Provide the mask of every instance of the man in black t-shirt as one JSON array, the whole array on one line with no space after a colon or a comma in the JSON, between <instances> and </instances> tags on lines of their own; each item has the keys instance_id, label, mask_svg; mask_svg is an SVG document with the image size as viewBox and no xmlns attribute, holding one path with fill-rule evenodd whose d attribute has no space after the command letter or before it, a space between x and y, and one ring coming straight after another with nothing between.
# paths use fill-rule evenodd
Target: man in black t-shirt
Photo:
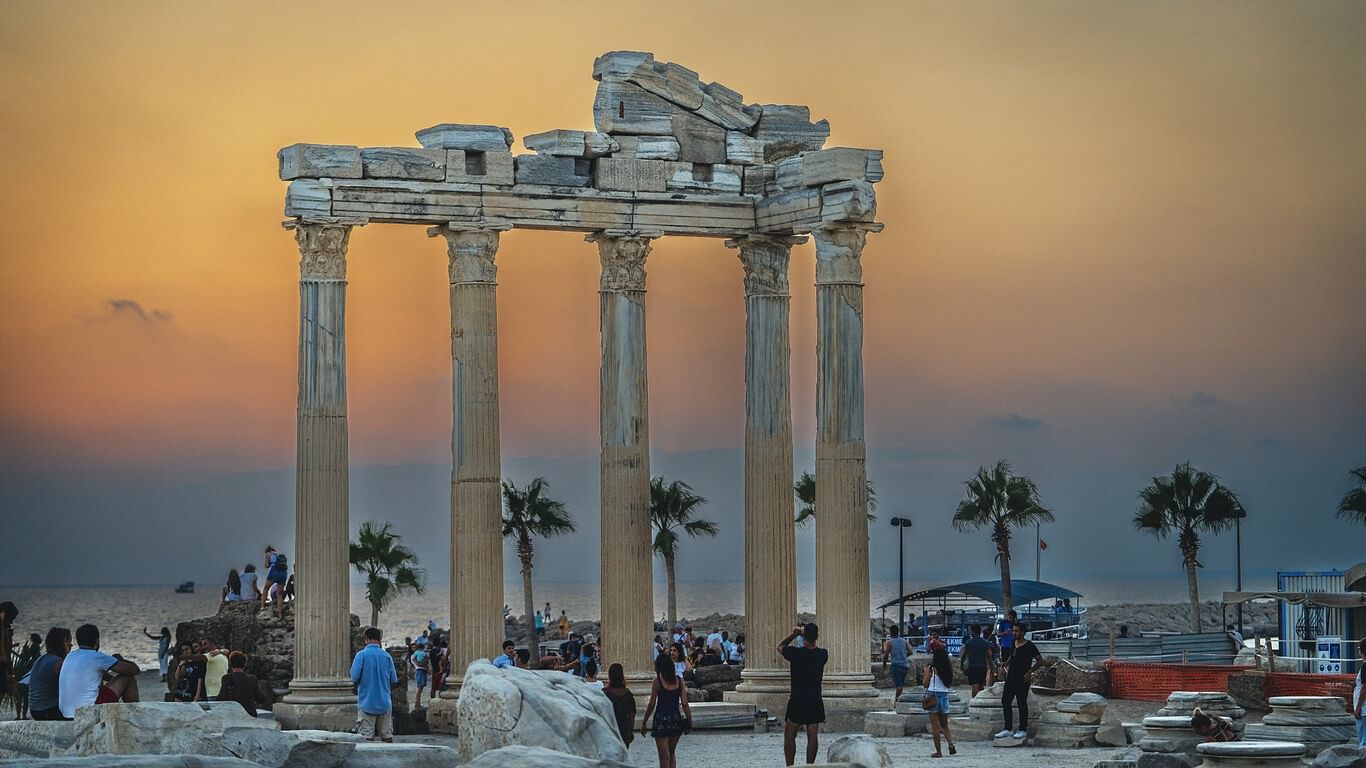
<instances>
[{"instance_id":1,"label":"man in black t-shirt","mask_svg":"<svg viewBox=\"0 0 1366 768\"><path fill-rule=\"evenodd\" d=\"M796 748L796 734L801 727L806 729L806 763L815 763L818 751L818 737L820 725L826 720L821 692L823 671L828 659L828 651L817 646L818 628L813 622L797 627L777 647L778 652L790 663L790 696L787 704L784 727L784 756L788 767L794 764ZM797 647L791 644L799 635L802 639L802 647Z\"/></svg>"},{"instance_id":2,"label":"man in black t-shirt","mask_svg":"<svg viewBox=\"0 0 1366 768\"><path fill-rule=\"evenodd\" d=\"M1006 675L1002 700L1005 730L997 733L996 737L1011 737L1021 740L1027 736L1028 722L1028 695L1033 671L1042 665L1042 657L1036 646L1027 639L1026 630L1023 625L1016 623L1012 628L1014 650L1006 664ZM1011 707L1012 701L1017 703L1020 715L1020 730L1014 730Z\"/></svg>"},{"instance_id":3,"label":"man in black t-shirt","mask_svg":"<svg viewBox=\"0 0 1366 768\"><path fill-rule=\"evenodd\" d=\"M986 684L988 670L993 662L993 656L991 644L982 636L983 632L981 625L971 625L968 639L964 642L960 656L960 661L971 686L971 694L974 698Z\"/></svg>"}]
</instances>

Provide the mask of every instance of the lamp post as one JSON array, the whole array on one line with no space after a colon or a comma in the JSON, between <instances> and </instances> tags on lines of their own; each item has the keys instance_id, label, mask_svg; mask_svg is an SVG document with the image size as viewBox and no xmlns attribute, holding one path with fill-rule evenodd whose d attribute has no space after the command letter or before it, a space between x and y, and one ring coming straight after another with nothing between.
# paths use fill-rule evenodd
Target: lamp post
<instances>
[{"instance_id":1,"label":"lamp post","mask_svg":"<svg viewBox=\"0 0 1366 768\"><path fill-rule=\"evenodd\" d=\"M1242 579L1241 554L1241 520L1244 515L1239 515L1235 520L1236 564L1235 562L1236 578L1236 591L1241 592L1243 588ZM1243 604L1241 598L1236 607L1239 637L1241 637L1244 630L1243 619Z\"/></svg>"},{"instance_id":2,"label":"lamp post","mask_svg":"<svg viewBox=\"0 0 1366 768\"><path fill-rule=\"evenodd\" d=\"M899 631L905 631L904 615L905 609L903 598L905 594L904 587L904 528L912 525L910 518L894 517L890 521L891 525L898 528L899 547L898 552L898 623Z\"/></svg>"}]
</instances>

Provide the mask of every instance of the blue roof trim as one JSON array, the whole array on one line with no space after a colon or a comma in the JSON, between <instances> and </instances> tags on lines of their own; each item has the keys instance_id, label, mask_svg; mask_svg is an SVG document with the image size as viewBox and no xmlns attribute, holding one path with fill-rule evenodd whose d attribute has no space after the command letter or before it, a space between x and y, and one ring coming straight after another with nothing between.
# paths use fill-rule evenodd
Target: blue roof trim
<instances>
[{"instance_id":1,"label":"blue roof trim","mask_svg":"<svg viewBox=\"0 0 1366 768\"><path fill-rule=\"evenodd\" d=\"M998 606L1003 604L1001 580L962 583L913 592L883 604L879 608L892 607L902 602L943 597L952 594L963 594L983 600ZM1017 605L1046 599L1081 598L1081 594L1057 585L1037 581L1012 579L1012 598Z\"/></svg>"}]
</instances>

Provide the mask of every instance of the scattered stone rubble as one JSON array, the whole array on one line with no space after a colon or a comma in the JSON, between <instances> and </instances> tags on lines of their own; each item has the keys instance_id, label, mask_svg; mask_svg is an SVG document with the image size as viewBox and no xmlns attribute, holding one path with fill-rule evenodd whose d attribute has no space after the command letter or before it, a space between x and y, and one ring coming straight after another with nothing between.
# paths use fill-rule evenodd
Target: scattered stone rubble
<instances>
[{"instance_id":1,"label":"scattered stone rubble","mask_svg":"<svg viewBox=\"0 0 1366 768\"><path fill-rule=\"evenodd\" d=\"M1355 739L1355 720L1346 708L1346 702L1341 698L1333 696L1281 696L1268 699L1272 710L1258 723L1248 725L1244 733L1247 740L1278 742L1301 742L1307 749L1309 755L1316 755L1328 747Z\"/></svg>"},{"instance_id":2,"label":"scattered stone rubble","mask_svg":"<svg viewBox=\"0 0 1366 768\"><path fill-rule=\"evenodd\" d=\"M656 231L665 234L797 233L827 221L873 222L876 203L872 185L882 179L882 150L824 147L830 131L827 120L813 120L807 106L746 103L738 91L716 82L704 83L697 73L677 63L658 61L648 52L613 51L596 58L592 75L598 83L593 109L595 130L551 129L522 137L529 154L513 154L514 135L504 126L443 123L416 132L420 147L363 147L342 145L296 144L278 151L280 179L291 181L286 201L286 216L351 219L383 222L497 224L558 229Z\"/></svg>"},{"instance_id":3,"label":"scattered stone rubble","mask_svg":"<svg viewBox=\"0 0 1366 768\"><path fill-rule=\"evenodd\" d=\"M1039 718L1032 744L1039 747L1082 748L1098 746L1096 736L1104 717L1107 701L1104 697L1094 693L1075 693L1057 703L1056 709L1043 712Z\"/></svg>"}]
</instances>

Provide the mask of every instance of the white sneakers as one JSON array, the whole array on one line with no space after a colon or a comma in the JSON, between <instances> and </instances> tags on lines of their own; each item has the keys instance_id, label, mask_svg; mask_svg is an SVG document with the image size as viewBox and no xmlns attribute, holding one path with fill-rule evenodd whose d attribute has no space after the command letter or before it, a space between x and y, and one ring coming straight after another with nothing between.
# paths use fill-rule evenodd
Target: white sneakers
<instances>
[{"instance_id":1,"label":"white sneakers","mask_svg":"<svg viewBox=\"0 0 1366 768\"><path fill-rule=\"evenodd\" d=\"M1027 732L1022 730L1012 731L1007 729L999 732L994 735L994 738L1006 738L1023 739L1027 737Z\"/></svg>"},{"instance_id":2,"label":"white sneakers","mask_svg":"<svg viewBox=\"0 0 1366 768\"><path fill-rule=\"evenodd\" d=\"M994 735L994 738L1001 738L1012 737L1012 732L1009 730L1002 730Z\"/></svg>"},{"instance_id":3,"label":"white sneakers","mask_svg":"<svg viewBox=\"0 0 1366 768\"><path fill-rule=\"evenodd\" d=\"M1018 730L1013 733L1012 738L1017 739L1023 739L1027 737L1027 732L1022 730Z\"/></svg>"}]
</instances>

